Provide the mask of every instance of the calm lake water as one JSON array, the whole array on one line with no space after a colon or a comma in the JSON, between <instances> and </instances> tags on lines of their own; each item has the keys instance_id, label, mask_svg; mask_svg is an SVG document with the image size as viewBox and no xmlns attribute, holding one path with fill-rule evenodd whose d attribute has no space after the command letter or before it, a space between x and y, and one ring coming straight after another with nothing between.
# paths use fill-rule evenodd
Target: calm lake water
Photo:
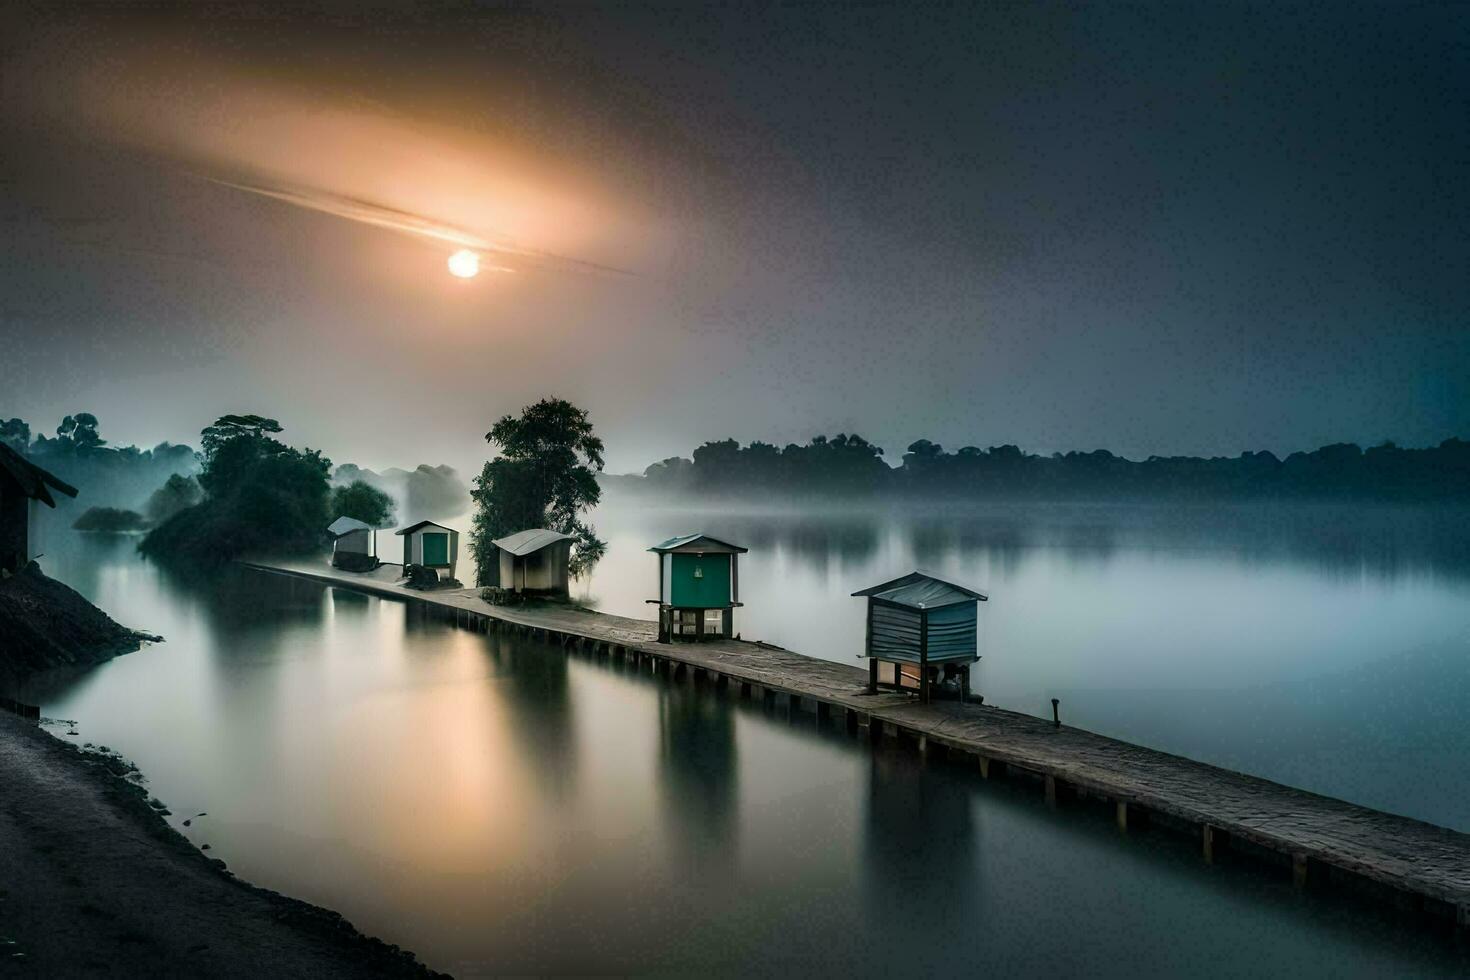
<instances>
[{"instance_id":1,"label":"calm lake water","mask_svg":"<svg viewBox=\"0 0 1470 980\"><path fill-rule=\"evenodd\" d=\"M43 564L123 621L164 634L168 641L71 678L50 678L26 692L49 716L77 720L80 740L108 745L137 761L183 831L249 880L340 910L362 929L417 951L431 965L457 973L852 971L856 972L1255 975L1465 975L1466 948L1336 898L1296 895L1287 878L1245 863L1203 867L1192 842L1164 834L1119 835L1101 809L1048 810L1034 787L981 782L972 772L862 745L800 717L569 657L554 647L462 632L394 603L242 569L193 580L139 561L131 539L50 533ZM1470 557L1463 514L1359 509L1016 507L957 512L700 514L613 501L596 516L610 553L583 588L585 599L612 613L645 616L655 570L647 545L679 531L703 529L745 543L737 630L818 656L849 660L861 645L862 607L850 592L919 567L985 590L977 687L992 702L1041 715L1060 696L1064 721L1469 831Z\"/></svg>"}]
</instances>

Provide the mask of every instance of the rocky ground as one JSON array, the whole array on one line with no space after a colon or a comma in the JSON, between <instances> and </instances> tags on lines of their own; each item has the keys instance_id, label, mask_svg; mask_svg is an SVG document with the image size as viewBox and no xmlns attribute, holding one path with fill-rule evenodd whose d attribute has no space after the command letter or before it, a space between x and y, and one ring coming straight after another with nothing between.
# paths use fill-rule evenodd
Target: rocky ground
<instances>
[{"instance_id":1,"label":"rocky ground","mask_svg":"<svg viewBox=\"0 0 1470 980\"><path fill-rule=\"evenodd\" d=\"M35 724L0 712L0 976L51 977L130 976L167 977L418 977L434 975L405 952L359 933L338 914L241 882L175 832L149 804L146 792L127 777L130 767L119 759L84 752L51 736Z\"/></svg>"},{"instance_id":2,"label":"rocky ground","mask_svg":"<svg viewBox=\"0 0 1470 980\"><path fill-rule=\"evenodd\" d=\"M117 655L138 650L142 643L159 638L123 627L68 586L45 575L34 561L18 573L0 575L0 682L15 680L35 672L60 667L97 664Z\"/></svg>"}]
</instances>

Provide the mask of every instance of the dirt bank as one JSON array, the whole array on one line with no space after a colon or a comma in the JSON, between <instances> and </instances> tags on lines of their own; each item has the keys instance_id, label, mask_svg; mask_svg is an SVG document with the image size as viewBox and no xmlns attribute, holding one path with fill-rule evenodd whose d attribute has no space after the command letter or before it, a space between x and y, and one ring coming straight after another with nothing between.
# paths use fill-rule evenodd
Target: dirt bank
<instances>
[{"instance_id":1,"label":"dirt bank","mask_svg":"<svg viewBox=\"0 0 1470 980\"><path fill-rule=\"evenodd\" d=\"M59 667L95 664L139 648L143 642L159 638L121 626L67 585L46 576L33 561L16 574L0 577L0 682L16 680L34 672Z\"/></svg>"},{"instance_id":2,"label":"dirt bank","mask_svg":"<svg viewBox=\"0 0 1470 980\"><path fill-rule=\"evenodd\" d=\"M124 764L82 752L31 723L0 713L0 976L16 976L405 977L435 976L402 950L362 935L338 914L238 881L177 833L148 805L146 792L123 777Z\"/></svg>"}]
</instances>

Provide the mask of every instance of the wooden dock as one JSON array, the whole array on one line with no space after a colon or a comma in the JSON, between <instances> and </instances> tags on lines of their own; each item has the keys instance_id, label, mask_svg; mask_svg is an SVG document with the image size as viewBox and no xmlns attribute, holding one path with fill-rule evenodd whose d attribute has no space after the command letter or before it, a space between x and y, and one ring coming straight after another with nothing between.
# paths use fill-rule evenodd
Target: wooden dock
<instances>
[{"instance_id":1,"label":"wooden dock","mask_svg":"<svg viewBox=\"0 0 1470 980\"><path fill-rule=\"evenodd\" d=\"M867 671L748 641L658 644L655 623L547 604L526 607L489 605L473 589L421 592L397 585L398 565L363 574L338 571L319 559L242 563L257 570L284 574L433 608L464 628L482 632L511 630L654 673L707 682L740 698L780 699L867 740L898 739L919 751L975 766L985 779L1019 775L1037 780L1050 803L1081 797L1112 805L1120 831L1151 823L1197 836L1204 861L1213 862L1229 852L1277 863L1301 888L1326 882L1359 888L1412 913L1470 929L1470 835L1372 809L991 706L940 702L924 705L898 692L867 693Z\"/></svg>"}]
</instances>

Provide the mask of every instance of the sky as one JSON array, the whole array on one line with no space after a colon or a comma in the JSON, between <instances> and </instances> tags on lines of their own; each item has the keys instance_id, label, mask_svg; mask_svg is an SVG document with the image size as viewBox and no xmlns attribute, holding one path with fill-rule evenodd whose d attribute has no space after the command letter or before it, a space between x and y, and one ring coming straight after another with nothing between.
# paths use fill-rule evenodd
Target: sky
<instances>
[{"instance_id":1,"label":"sky","mask_svg":"<svg viewBox=\"0 0 1470 980\"><path fill-rule=\"evenodd\" d=\"M1131 456L1294 451L1336 441L1428 445L1470 429L1470 7L1421 4L594 6L387 4L52 5L13 2L0 16L0 412L49 429L63 414L91 410L114 442L191 441L218 414L249 411L281 419L288 440L367 467L444 463L477 470L493 420L543 396L563 396L590 410L613 472L629 472L712 439L803 441L818 433L859 432L896 458L918 437L951 447L1013 443L1038 452L1104 448ZM468 281L448 275L448 255L470 243L484 271Z\"/></svg>"}]
</instances>

